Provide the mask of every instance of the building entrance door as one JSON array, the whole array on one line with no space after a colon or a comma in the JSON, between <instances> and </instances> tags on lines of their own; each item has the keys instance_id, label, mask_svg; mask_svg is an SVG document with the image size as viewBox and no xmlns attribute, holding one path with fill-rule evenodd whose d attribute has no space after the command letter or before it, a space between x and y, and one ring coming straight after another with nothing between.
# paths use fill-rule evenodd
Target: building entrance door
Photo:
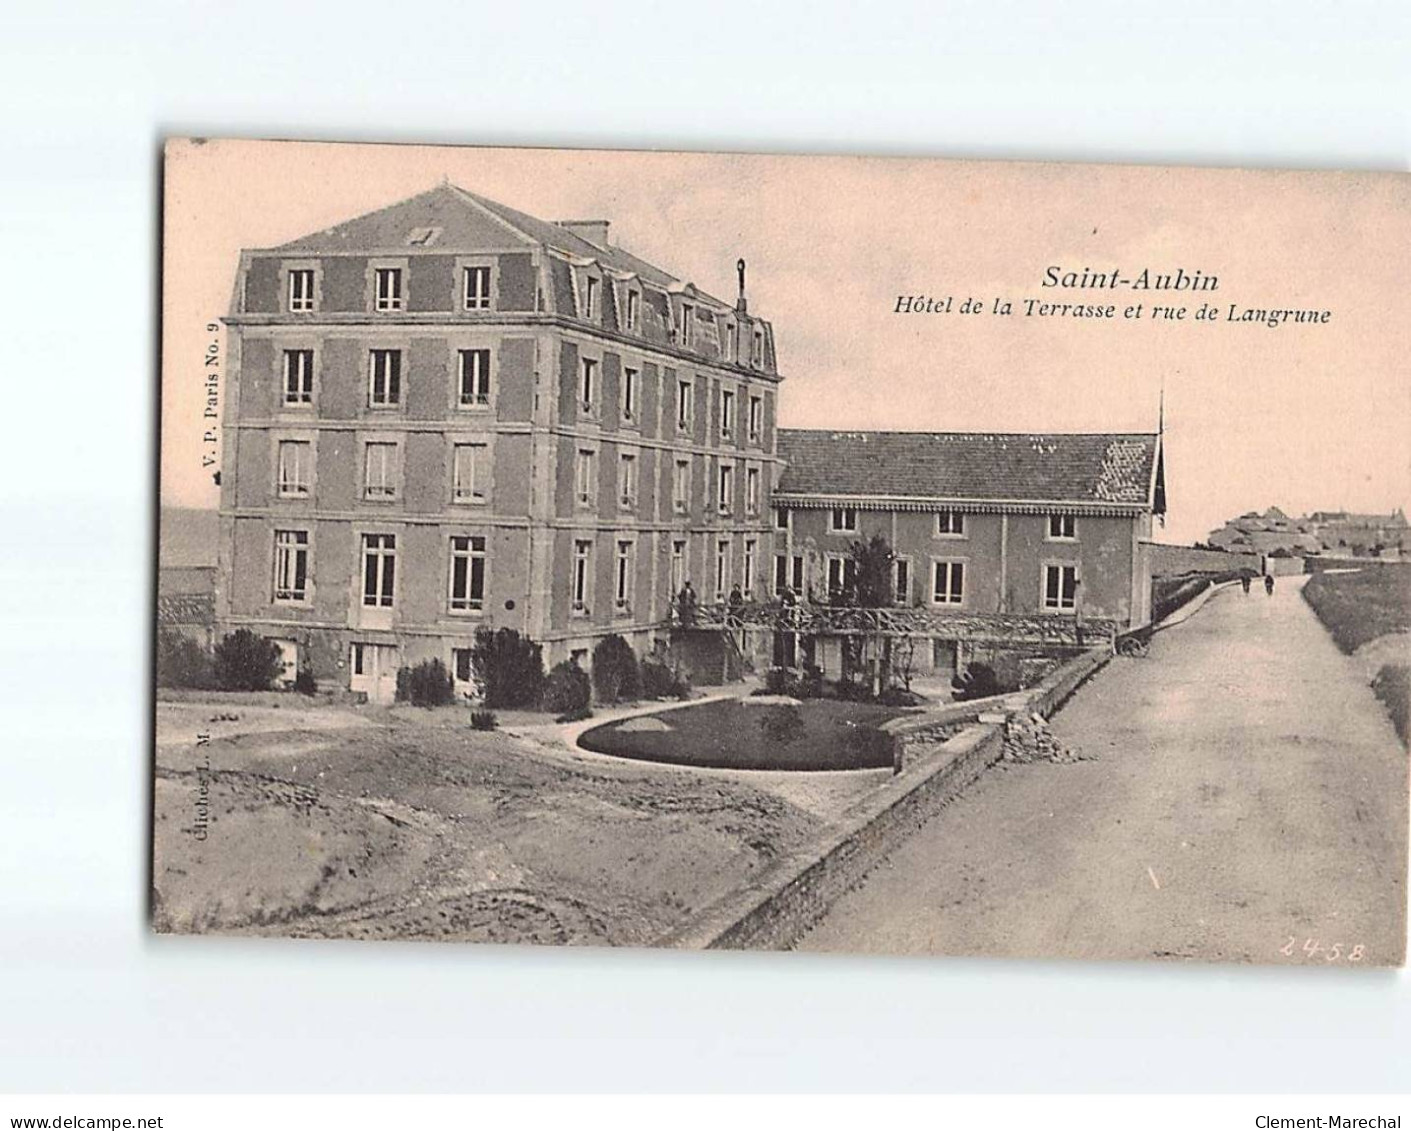
<instances>
[{"instance_id":1,"label":"building entrance door","mask_svg":"<svg viewBox=\"0 0 1411 1131\"><path fill-rule=\"evenodd\" d=\"M371 703L392 703L395 699L398 664L398 650L395 645L355 642L351 646L350 669L350 690L364 692Z\"/></svg>"}]
</instances>

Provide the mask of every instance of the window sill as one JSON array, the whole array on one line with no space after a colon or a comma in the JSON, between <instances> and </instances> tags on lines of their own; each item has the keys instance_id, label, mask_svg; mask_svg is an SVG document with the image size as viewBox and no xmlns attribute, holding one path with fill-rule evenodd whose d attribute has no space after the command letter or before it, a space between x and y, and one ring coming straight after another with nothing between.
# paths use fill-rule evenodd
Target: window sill
<instances>
[{"instance_id":1,"label":"window sill","mask_svg":"<svg viewBox=\"0 0 1411 1131\"><path fill-rule=\"evenodd\" d=\"M459 618L479 618L483 617L484 613L483 607L474 609L468 608L464 609L452 607L447 610L448 615Z\"/></svg>"}]
</instances>

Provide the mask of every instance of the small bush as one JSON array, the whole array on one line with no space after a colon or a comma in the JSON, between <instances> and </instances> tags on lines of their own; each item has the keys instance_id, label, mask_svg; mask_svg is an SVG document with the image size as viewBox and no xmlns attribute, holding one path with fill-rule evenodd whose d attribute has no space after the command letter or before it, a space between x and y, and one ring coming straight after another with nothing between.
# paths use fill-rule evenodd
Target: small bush
<instances>
[{"instance_id":1,"label":"small bush","mask_svg":"<svg viewBox=\"0 0 1411 1131\"><path fill-rule=\"evenodd\" d=\"M852 678L850 679L839 679L834 685L834 697L840 701L859 702L868 701L871 697L870 690L867 684L860 679Z\"/></svg>"},{"instance_id":2,"label":"small bush","mask_svg":"<svg viewBox=\"0 0 1411 1131\"><path fill-rule=\"evenodd\" d=\"M410 668L404 667L398 670L396 699L421 707L436 707L450 704L455 698L452 678L444 663L438 658L433 658Z\"/></svg>"},{"instance_id":3,"label":"small bush","mask_svg":"<svg viewBox=\"0 0 1411 1131\"><path fill-rule=\"evenodd\" d=\"M172 688L213 689L217 686L212 657L199 643L181 633L168 630L159 630L156 648L156 677L158 686Z\"/></svg>"},{"instance_id":4,"label":"small bush","mask_svg":"<svg viewBox=\"0 0 1411 1131\"><path fill-rule=\"evenodd\" d=\"M471 711L471 728L478 731L494 731L497 727L497 717L493 711L479 709Z\"/></svg>"},{"instance_id":5,"label":"small bush","mask_svg":"<svg viewBox=\"0 0 1411 1131\"><path fill-rule=\"evenodd\" d=\"M799 680L789 669L782 667L770 667L765 674L764 684L759 694L795 697L799 697Z\"/></svg>"},{"instance_id":6,"label":"small bush","mask_svg":"<svg viewBox=\"0 0 1411 1131\"><path fill-rule=\"evenodd\" d=\"M920 705L923 701L922 697L902 687L892 686L885 689L874 699L879 705L897 707L910 707Z\"/></svg>"},{"instance_id":7,"label":"small bush","mask_svg":"<svg viewBox=\"0 0 1411 1131\"><path fill-rule=\"evenodd\" d=\"M274 641L259 636L248 629L242 628L224 637L215 647L214 665L216 680L220 687L225 690L254 691L267 690L283 670L280 649Z\"/></svg>"},{"instance_id":8,"label":"small bush","mask_svg":"<svg viewBox=\"0 0 1411 1131\"><path fill-rule=\"evenodd\" d=\"M317 690L317 684L311 668L307 665L302 665L297 672L293 687L296 692L309 696L316 694Z\"/></svg>"},{"instance_id":9,"label":"small bush","mask_svg":"<svg viewBox=\"0 0 1411 1131\"><path fill-rule=\"evenodd\" d=\"M472 651L472 662L484 685L484 703L487 708L535 707L539 703L544 687L544 672L541 646L511 629L492 630L483 628L477 630Z\"/></svg>"},{"instance_id":10,"label":"small bush","mask_svg":"<svg viewBox=\"0 0 1411 1131\"><path fill-rule=\"evenodd\" d=\"M983 663L971 663L965 672L957 674L951 681L955 699L959 701L978 699L1000 694L1002 690L1000 682L995 671L990 665Z\"/></svg>"},{"instance_id":11,"label":"small bush","mask_svg":"<svg viewBox=\"0 0 1411 1131\"><path fill-rule=\"evenodd\" d=\"M686 678L666 663L650 658L643 658L640 667L641 693L643 697L653 699L664 699L668 698L685 699L690 697L690 684Z\"/></svg>"},{"instance_id":12,"label":"small bush","mask_svg":"<svg viewBox=\"0 0 1411 1131\"><path fill-rule=\"evenodd\" d=\"M623 637L614 633L605 637L595 646L593 654L592 679L600 702L613 703L638 699L641 695L641 679L638 661L631 647Z\"/></svg>"},{"instance_id":13,"label":"small bush","mask_svg":"<svg viewBox=\"0 0 1411 1131\"><path fill-rule=\"evenodd\" d=\"M544 686L543 703L545 709L561 717L563 721L588 717L591 700L591 688L589 676L571 660L566 660L555 666L549 674Z\"/></svg>"}]
</instances>

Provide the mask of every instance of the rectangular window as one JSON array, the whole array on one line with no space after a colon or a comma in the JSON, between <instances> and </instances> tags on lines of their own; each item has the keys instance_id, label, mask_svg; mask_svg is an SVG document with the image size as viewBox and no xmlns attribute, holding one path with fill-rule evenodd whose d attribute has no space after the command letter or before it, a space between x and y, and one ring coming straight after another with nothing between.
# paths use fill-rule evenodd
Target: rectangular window
<instances>
[{"instance_id":1,"label":"rectangular window","mask_svg":"<svg viewBox=\"0 0 1411 1131\"><path fill-rule=\"evenodd\" d=\"M618 483L620 508L629 510L635 507L637 499L638 482L637 471L637 458L635 453L621 452L619 458L619 466Z\"/></svg>"},{"instance_id":2,"label":"rectangular window","mask_svg":"<svg viewBox=\"0 0 1411 1131\"><path fill-rule=\"evenodd\" d=\"M622 419L627 422L632 422L636 420L639 383L639 370L631 367L624 367L621 388L621 409Z\"/></svg>"},{"instance_id":3,"label":"rectangular window","mask_svg":"<svg viewBox=\"0 0 1411 1131\"><path fill-rule=\"evenodd\" d=\"M723 339L721 344L723 359L728 362L733 362L736 355L736 324L732 321L727 321L724 328Z\"/></svg>"},{"instance_id":4,"label":"rectangular window","mask_svg":"<svg viewBox=\"0 0 1411 1131\"><path fill-rule=\"evenodd\" d=\"M375 407L391 407L400 404L401 350L378 349L370 351L369 405Z\"/></svg>"},{"instance_id":5,"label":"rectangular window","mask_svg":"<svg viewBox=\"0 0 1411 1131\"><path fill-rule=\"evenodd\" d=\"M397 311L402 309L404 304L403 283L403 273L401 268L386 267L374 269L375 309L380 312Z\"/></svg>"},{"instance_id":6,"label":"rectangular window","mask_svg":"<svg viewBox=\"0 0 1411 1131\"><path fill-rule=\"evenodd\" d=\"M763 398L759 396L751 396L749 400L748 436L749 442L756 443L762 440L763 420Z\"/></svg>"},{"instance_id":7,"label":"rectangular window","mask_svg":"<svg viewBox=\"0 0 1411 1131\"><path fill-rule=\"evenodd\" d=\"M450 572L450 609L454 612L477 612L483 610L485 598L486 564L486 539L482 536L453 536L450 540L451 553Z\"/></svg>"},{"instance_id":8,"label":"rectangular window","mask_svg":"<svg viewBox=\"0 0 1411 1131\"><path fill-rule=\"evenodd\" d=\"M857 532L857 513L855 508L844 507L842 508L833 508L831 514L831 531L835 533L842 533Z\"/></svg>"},{"instance_id":9,"label":"rectangular window","mask_svg":"<svg viewBox=\"0 0 1411 1131\"><path fill-rule=\"evenodd\" d=\"M674 511L679 514L686 514L689 509L691 480L691 461L687 459L678 459L675 463L673 475L673 487L672 494Z\"/></svg>"},{"instance_id":10,"label":"rectangular window","mask_svg":"<svg viewBox=\"0 0 1411 1131\"><path fill-rule=\"evenodd\" d=\"M687 347L692 346L695 316L694 307L684 303L681 307L681 317L678 332L678 343Z\"/></svg>"},{"instance_id":11,"label":"rectangular window","mask_svg":"<svg viewBox=\"0 0 1411 1131\"><path fill-rule=\"evenodd\" d=\"M836 598L851 590L855 583L856 575L856 561L850 557L835 556L827 558L829 597Z\"/></svg>"},{"instance_id":12,"label":"rectangular window","mask_svg":"<svg viewBox=\"0 0 1411 1131\"><path fill-rule=\"evenodd\" d=\"M959 537L965 534L964 516L962 512L951 510L944 510L937 513L937 521L936 532L938 536L947 537Z\"/></svg>"},{"instance_id":13,"label":"rectangular window","mask_svg":"<svg viewBox=\"0 0 1411 1131\"><path fill-rule=\"evenodd\" d=\"M762 369L764 360L764 336L761 330L756 329L753 333L752 352L751 359L753 367Z\"/></svg>"},{"instance_id":14,"label":"rectangular window","mask_svg":"<svg viewBox=\"0 0 1411 1131\"><path fill-rule=\"evenodd\" d=\"M894 587L893 596L895 604L905 606L910 604L910 560L903 558L895 558L894 563Z\"/></svg>"},{"instance_id":15,"label":"rectangular window","mask_svg":"<svg viewBox=\"0 0 1411 1131\"><path fill-rule=\"evenodd\" d=\"M933 587L932 602L938 604L962 604L964 594L964 563L959 561L935 561L933 565Z\"/></svg>"},{"instance_id":16,"label":"rectangular window","mask_svg":"<svg viewBox=\"0 0 1411 1131\"><path fill-rule=\"evenodd\" d=\"M288 308L290 312L310 312L314 310L315 291L314 284L314 271L310 269L293 269L288 272Z\"/></svg>"},{"instance_id":17,"label":"rectangular window","mask_svg":"<svg viewBox=\"0 0 1411 1131\"><path fill-rule=\"evenodd\" d=\"M572 612L576 615L587 615L589 598L591 589L591 560L592 542L587 540L576 540L574 544L574 554L572 570Z\"/></svg>"},{"instance_id":18,"label":"rectangular window","mask_svg":"<svg viewBox=\"0 0 1411 1131\"><path fill-rule=\"evenodd\" d=\"M488 445L481 443L455 445L453 461L453 483L452 498L455 503L483 503L486 498L486 487L488 483Z\"/></svg>"},{"instance_id":19,"label":"rectangular window","mask_svg":"<svg viewBox=\"0 0 1411 1131\"><path fill-rule=\"evenodd\" d=\"M306 601L309 569L309 534L305 531L276 530L275 535L274 580L274 601L279 602L301 603Z\"/></svg>"},{"instance_id":20,"label":"rectangular window","mask_svg":"<svg viewBox=\"0 0 1411 1131\"><path fill-rule=\"evenodd\" d=\"M630 289L626 292L626 329L633 332L640 331L640 292Z\"/></svg>"},{"instance_id":21,"label":"rectangular window","mask_svg":"<svg viewBox=\"0 0 1411 1131\"><path fill-rule=\"evenodd\" d=\"M580 410L587 415L594 415L596 407L598 360L583 357L580 361Z\"/></svg>"},{"instance_id":22,"label":"rectangular window","mask_svg":"<svg viewBox=\"0 0 1411 1131\"><path fill-rule=\"evenodd\" d=\"M672 545L670 568L670 593L673 598L680 592L684 585L686 573L685 568L687 544L685 540L673 540Z\"/></svg>"},{"instance_id":23,"label":"rectangular window","mask_svg":"<svg viewBox=\"0 0 1411 1131\"><path fill-rule=\"evenodd\" d=\"M367 607L389 607L393 606L395 579L396 536L388 534L368 534L363 536L363 605Z\"/></svg>"},{"instance_id":24,"label":"rectangular window","mask_svg":"<svg viewBox=\"0 0 1411 1131\"><path fill-rule=\"evenodd\" d=\"M279 443L278 452L278 495L285 498L307 497L310 492L312 445L309 441L286 440Z\"/></svg>"},{"instance_id":25,"label":"rectangular window","mask_svg":"<svg viewBox=\"0 0 1411 1131\"><path fill-rule=\"evenodd\" d=\"M458 402L461 408L485 407L490 404L490 351L486 349L467 349L458 351L459 365Z\"/></svg>"},{"instance_id":26,"label":"rectangular window","mask_svg":"<svg viewBox=\"0 0 1411 1131\"><path fill-rule=\"evenodd\" d=\"M748 467L746 471L746 511L750 516L758 515L760 507L760 472L758 468Z\"/></svg>"},{"instance_id":27,"label":"rectangular window","mask_svg":"<svg viewBox=\"0 0 1411 1131\"><path fill-rule=\"evenodd\" d=\"M491 305L491 270L489 266L481 265L464 268L464 307L468 310L489 310Z\"/></svg>"},{"instance_id":28,"label":"rectangular window","mask_svg":"<svg viewBox=\"0 0 1411 1131\"><path fill-rule=\"evenodd\" d=\"M1078 582L1076 565L1051 564L1045 566L1044 599L1044 610L1059 611L1073 611L1076 607L1076 595Z\"/></svg>"},{"instance_id":29,"label":"rectangular window","mask_svg":"<svg viewBox=\"0 0 1411 1131\"><path fill-rule=\"evenodd\" d=\"M715 592L718 599L722 599L726 596L729 585L729 574L730 544L729 540L721 540L717 542L715 570Z\"/></svg>"},{"instance_id":30,"label":"rectangular window","mask_svg":"<svg viewBox=\"0 0 1411 1131\"><path fill-rule=\"evenodd\" d=\"M615 600L615 610L619 613L630 613L632 600L635 550L635 543L629 540L617 541L614 590Z\"/></svg>"},{"instance_id":31,"label":"rectangular window","mask_svg":"<svg viewBox=\"0 0 1411 1131\"><path fill-rule=\"evenodd\" d=\"M749 594L753 588L755 579L755 565L757 554L757 540L747 539L744 543L741 574L741 586L745 593Z\"/></svg>"},{"instance_id":32,"label":"rectangular window","mask_svg":"<svg viewBox=\"0 0 1411 1131\"><path fill-rule=\"evenodd\" d=\"M734 434L735 414L735 393L729 390L721 390L721 407L720 428L722 438L729 438Z\"/></svg>"},{"instance_id":33,"label":"rectangular window","mask_svg":"<svg viewBox=\"0 0 1411 1131\"><path fill-rule=\"evenodd\" d=\"M312 349L284 350L284 403L288 405L313 403L313 369L314 355Z\"/></svg>"},{"instance_id":34,"label":"rectangular window","mask_svg":"<svg viewBox=\"0 0 1411 1131\"><path fill-rule=\"evenodd\" d=\"M790 512L788 508L775 508L774 514L775 516L775 528L786 532L789 528L790 522Z\"/></svg>"},{"instance_id":35,"label":"rectangular window","mask_svg":"<svg viewBox=\"0 0 1411 1131\"><path fill-rule=\"evenodd\" d=\"M720 514L729 514L733 507L734 475L735 468L732 464L722 463L718 470L718 491L717 506Z\"/></svg>"},{"instance_id":36,"label":"rectangular window","mask_svg":"<svg viewBox=\"0 0 1411 1131\"><path fill-rule=\"evenodd\" d=\"M396 443L370 442L365 445L365 498L376 500L389 500L396 498L396 467L397 447Z\"/></svg>"},{"instance_id":37,"label":"rectangular window","mask_svg":"<svg viewBox=\"0 0 1411 1131\"><path fill-rule=\"evenodd\" d=\"M803 594L805 561L803 555L781 555L776 555L774 590L776 596L783 596L787 589L797 597Z\"/></svg>"},{"instance_id":38,"label":"rectangular window","mask_svg":"<svg viewBox=\"0 0 1411 1131\"><path fill-rule=\"evenodd\" d=\"M587 274L584 278L585 285L584 290L585 299L584 306L584 318L595 322L598 318L598 299L599 279Z\"/></svg>"},{"instance_id":39,"label":"rectangular window","mask_svg":"<svg viewBox=\"0 0 1411 1131\"><path fill-rule=\"evenodd\" d=\"M677 418L677 426L678 430L686 431L690 429L693 417L693 383L688 380L679 380L678 385Z\"/></svg>"},{"instance_id":40,"label":"rectangular window","mask_svg":"<svg viewBox=\"0 0 1411 1131\"><path fill-rule=\"evenodd\" d=\"M474 650L470 648L452 648L452 666L453 676L456 683L471 683L476 682L476 676L474 662Z\"/></svg>"},{"instance_id":41,"label":"rectangular window","mask_svg":"<svg viewBox=\"0 0 1411 1131\"><path fill-rule=\"evenodd\" d=\"M1075 516L1071 515L1050 515L1048 519L1048 540L1076 540L1076 523Z\"/></svg>"},{"instance_id":42,"label":"rectangular window","mask_svg":"<svg viewBox=\"0 0 1411 1131\"><path fill-rule=\"evenodd\" d=\"M580 450L577 454L575 473L575 495L577 503L580 507L591 507L596 497L596 465L595 452L591 450Z\"/></svg>"}]
</instances>

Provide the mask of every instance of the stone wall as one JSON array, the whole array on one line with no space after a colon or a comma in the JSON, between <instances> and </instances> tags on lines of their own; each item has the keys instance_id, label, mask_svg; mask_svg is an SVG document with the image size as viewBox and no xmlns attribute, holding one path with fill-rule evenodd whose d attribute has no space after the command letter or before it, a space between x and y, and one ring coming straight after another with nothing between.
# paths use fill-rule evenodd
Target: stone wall
<instances>
[{"instance_id":1,"label":"stone wall","mask_svg":"<svg viewBox=\"0 0 1411 1131\"><path fill-rule=\"evenodd\" d=\"M1259 572L1261 568L1261 557L1258 553L1228 552L1191 547L1149 543L1152 576L1157 577L1199 572L1217 573L1245 568Z\"/></svg>"}]
</instances>

